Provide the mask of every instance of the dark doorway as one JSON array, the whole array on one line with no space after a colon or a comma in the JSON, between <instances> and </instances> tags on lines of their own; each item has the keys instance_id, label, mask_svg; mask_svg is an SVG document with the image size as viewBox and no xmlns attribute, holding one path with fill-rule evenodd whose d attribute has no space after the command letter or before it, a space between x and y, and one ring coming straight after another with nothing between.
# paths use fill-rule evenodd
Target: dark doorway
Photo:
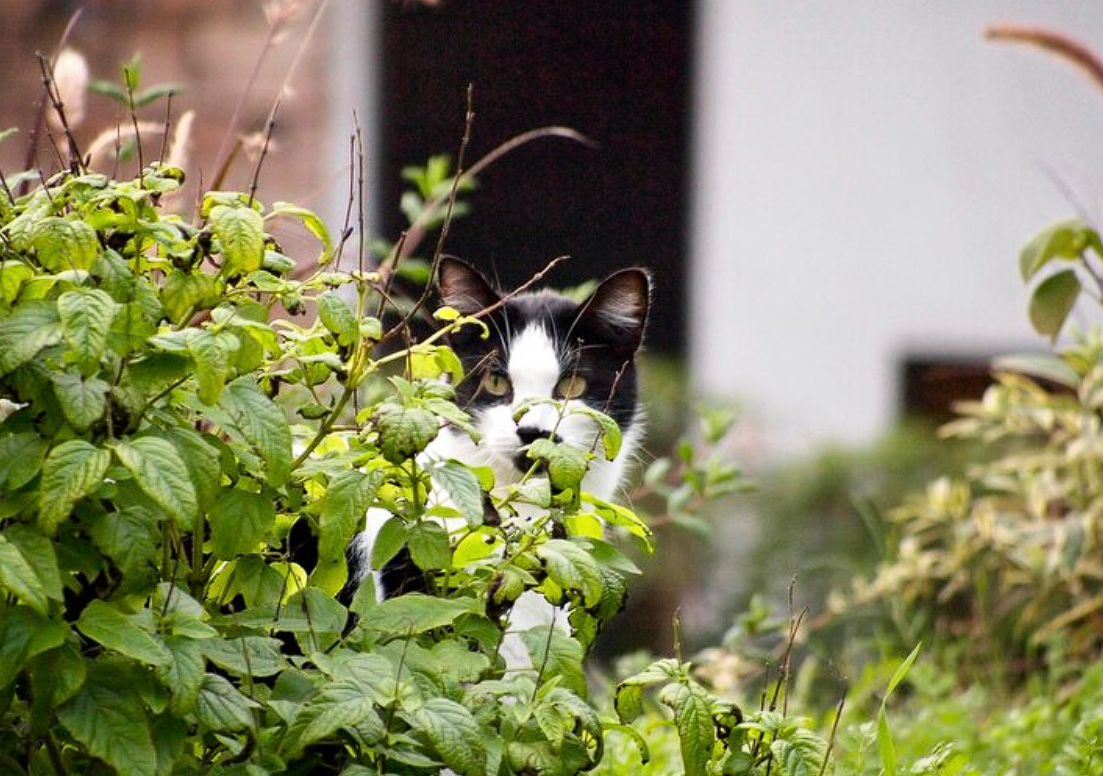
<instances>
[{"instance_id":1,"label":"dark doorway","mask_svg":"<svg viewBox=\"0 0 1103 776\"><path fill-rule=\"evenodd\" d=\"M403 185L400 170L445 150L455 154L462 133L465 89L473 83L476 118L468 158L474 161L511 136L539 126L566 124L600 143L597 150L558 139L541 140L502 159L482 175L471 215L455 222L445 250L477 264L507 288L522 283L554 255L571 254L572 260L558 267L551 284L566 287L632 264L650 267L656 280L650 348L678 352L684 344L684 292L688 106L690 77L691 3L680 0L610 0L562 1L442 0L438 3L387 2L383 4L382 185L382 227L393 236L405 225L397 206Z\"/></svg>"}]
</instances>

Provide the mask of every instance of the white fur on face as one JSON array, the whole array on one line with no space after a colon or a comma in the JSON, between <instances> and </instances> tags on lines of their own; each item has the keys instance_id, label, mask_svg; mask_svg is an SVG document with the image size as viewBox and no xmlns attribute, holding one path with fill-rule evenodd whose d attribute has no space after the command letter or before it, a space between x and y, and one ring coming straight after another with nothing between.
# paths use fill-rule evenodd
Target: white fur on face
<instances>
[{"instance_id":1,"label":"white fur on face","mask_svg":"<svg viewBox=\"0 0 1103 776\"><path fill-rule=\"evenodd\" d=\"M514 459L522 444L517 432L518 428L534 429L545 435L557 434L565 443L587 450L593 447L598 434L598 427L593 420L583 415L570 413L571 406L583 404L578 400L567 401L562 416L556 404L544 403L532 405L516 423L513 414L528 401L554 398L554 389L564 372L555 343L543 325L533 322L512 339L506 370L512 385L512 403L493 406L477 413L477 425L483 437L482 444L489 456L499 482L506 482L517 478L519 474L514 466Z\"/></svg>"}]
</instances>

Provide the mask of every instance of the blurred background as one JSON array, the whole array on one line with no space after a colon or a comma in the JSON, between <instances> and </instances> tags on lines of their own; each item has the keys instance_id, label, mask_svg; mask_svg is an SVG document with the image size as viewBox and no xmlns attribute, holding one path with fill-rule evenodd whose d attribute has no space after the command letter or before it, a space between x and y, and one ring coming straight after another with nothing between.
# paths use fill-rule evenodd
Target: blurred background
<instances>
[{"instance_id":1,"label":"blurred background","mask_svg":"<svg viewBox=\"0 0 1103 776\"><path fill-rule=\"evenodd\" d=\"M227 169L223 187L248 187L273 101L282 95L259 188L260 199L297 201L342 224L348 195L350 137L358 120L366 150L367 232L393 240L404 227L402 170L443 152L455 158L464 130L465 91L472 84L475 117L467 159L480 159L520 132L543 126L571 126L589 142L549 136L510 151L480 173L468 214L454 223L446 249L479 265L506 286L520 284L555 255L571 254L552 282L565 287L628 265L650 266L656 278L646 382L656 456L694 423L701 405L740 406L738 426L721 447L759 482L758 495L729 498L705 516L712 538L702 541L692 520L668 535L611 648L669 647L670 614L680 606L689 641L700 646L722 634L756 591L782 601L791 575L801 575L799 595L816 609L829 589L878 559L869 505L892 504L933 475L960 466L951 449L932 443L927 427L948 418L953 402L982 395L993 355L1045 347L1030 330L1015 256L1033 227L1073 212L1099 214L1103 100L1068 66L982 38L986 24L1011 20L1061 29L1103 46L1103 11L1079 0L925 3L908 0L854 0L841 7L809 0L592 0L573 2L330 0L326 5L292 0L5 0L0 35L0 126L22 128L0 146L0 170L56 166L45 133L27 155L42 87L35 51L56 56L60 42L84 56L90 77L119 83L123 61L140 53L143 85L180 84L169 108L173 126L192 111L191 132L180 140L192 196ZM76 134L87 144L126 145L129 113L110 95L89 91ZM161 144L167 105L140 112L146 137Z\"/></svg>"}]
</instances>

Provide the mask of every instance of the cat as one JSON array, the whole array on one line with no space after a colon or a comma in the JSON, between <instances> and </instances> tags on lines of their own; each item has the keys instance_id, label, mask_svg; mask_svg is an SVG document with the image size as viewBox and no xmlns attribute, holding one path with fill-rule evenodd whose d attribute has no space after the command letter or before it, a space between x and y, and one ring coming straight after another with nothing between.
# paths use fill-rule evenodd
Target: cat
<instances>
[{"instance_id":1,"label":"cat","mask_svg":"<svg viewBox=\"0 0 1103 776\"><path fill-rule=\"evenodd\" d=\"M490 333L485 339L480 327L468 324L450 336L449 344L464 366L465 378L456 386L456 404L471 415L481 441L446 425L422 455L428 459L454 459L470 466L490 466L499 485L518 481L534 462L526 456L526 447L537 439L548 438L592 451L599 431L593 420L580 414L562 414L552 403L534 404L515 422L514 415L522 403L536 399L557 399L568 407L579 402L613 417L622 432L622 446L612 462L596 455L583 482L583 489L602 499L612 499L640 445L643 432L635 357L642 343L650 301L650 277L644 269L632 268L610 274L581 304L549 289L503 297L479 271L461 260L445 256L438 265L437 288L441 303L467 316L501 305L483 319ZM424 589L424 576L404 550L380 569L372 569L369 562L377 533L391 515L384 509L370 509L365 528L349 546L349 590L354 590L366 575L372 574L378 599L383 600L402 593ZM510 626L500 652L508 668L527 667L527 651L512 633L540 625L564 627L564 617L540 595L529 590L518 599L510 613Z\"/></svg>"}]
</instances>

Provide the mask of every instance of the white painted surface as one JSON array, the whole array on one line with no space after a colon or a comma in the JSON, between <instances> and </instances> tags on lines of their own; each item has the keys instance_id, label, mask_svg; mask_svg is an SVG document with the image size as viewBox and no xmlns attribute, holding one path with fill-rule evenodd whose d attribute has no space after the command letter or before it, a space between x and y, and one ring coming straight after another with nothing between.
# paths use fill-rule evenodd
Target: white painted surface
<instances>
[{"instance_id":1,"label":"white painted surface","mask_svg":"<svg viewBox=\"0 0 1103 776\"><path fill-rule=\"evenodd\" d=\"M794 451L823 440L866 440L888 424L898 411L898 363L908 352L990 354L1040 345L1025 320L1026 293L1017 276L1017 250L1035 228L1074 211L1050 176L1059 177L1094 215L1103 211L1103 95L1076 70L1033 49L983 41L982 28L999 21L1032 22L1068 32L1103 50L1103 5L1069 0L1011 0L1007 2L890 0L700 0L692 224L691 370L696 388L708 397L745 400L748 417L775 449Z\"/></svg>"},{"instance_id":2,"label":"white painted surface","mask_svg":"<svg viewBox=\"0 0 1103 776\"><path fill-rule=\"evenodd\" d=\"M354 113L359 120L364 151L364 203L365 233L370 236L378 233L378 212L376 186L380 172L379 159L381 70L381 4L356 0L331 0L327 8L329 72L324 86L327 90L326 134L321 161L328 173L322 216L336 240L345 221L349 188L349 139L355 130ZM346 269L355 266L347 257L356 257L356 238L347 244L342 265ZM352 228L358 227L355 208L351 220Z\"/></svg>"}]
</instances>

